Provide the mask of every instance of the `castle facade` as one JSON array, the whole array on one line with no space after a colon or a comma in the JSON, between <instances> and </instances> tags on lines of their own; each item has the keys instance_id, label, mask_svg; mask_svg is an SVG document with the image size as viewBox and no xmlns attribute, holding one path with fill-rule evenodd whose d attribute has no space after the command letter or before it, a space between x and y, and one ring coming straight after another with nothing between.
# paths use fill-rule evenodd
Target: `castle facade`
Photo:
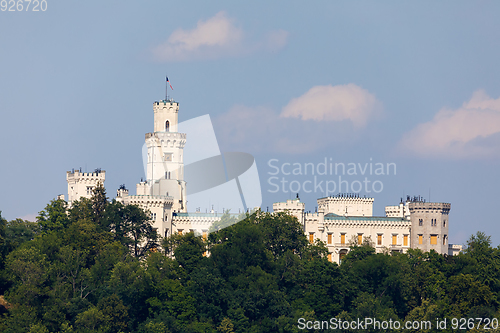
<instances>
[{"instance_id":1,"label":"castle facade","mask_svg":"<svg viewBox=\"0 0 500 333\"><path fill-rule=\"evenodd\" d=\"M411 248L427 251L434 250L439 254L456 255L461 250L461 246L448 243L449 214L451 206L449 203L441 203L425 202L421 197L407 198L405 202L401 201L398 206L389 206L385 208L386 216L379 217L373 216L373 198L361 197L355 194L346 194L317 199L318 207L315 213L306 213L304 203L297 199L274 203L272 208L276 212L287 212L296 217L303 226L306 235L311 243L318 239L324 242L328 248L330 260L339 263L348 252L351 245L355 244L359 245L368 243L374 247L377 253L388 252L405 252Z\"/></svg>"}]
</instances>

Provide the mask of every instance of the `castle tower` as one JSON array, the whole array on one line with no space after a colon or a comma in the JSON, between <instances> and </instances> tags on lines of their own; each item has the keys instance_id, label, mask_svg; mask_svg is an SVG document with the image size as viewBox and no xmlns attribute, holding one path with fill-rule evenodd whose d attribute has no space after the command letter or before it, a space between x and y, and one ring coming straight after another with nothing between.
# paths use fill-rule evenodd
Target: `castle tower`
<instances>
[{"instance_id":1,"label":"castle tower","mask_svg":"<svg viewBox=\"0 0 500 333\"><path fill-rule=\"evenodd\" d=\"M423 251L429 251L432 249L441 254L448 254L448 239L449 215L451 204L449 203L435 203L425 202L418 200L414 200L408 203L408 208L410 213L411 229L411 247L420 249Z\"/></svg>"},{"instance_id":2,"label":"castle tower","mask_svg":"<svg viewBox=\"0 0 500 333\"><path fill-rule=\"evenodd\" d=\"M373 206L374 198L363 198L356 194L340 194L333 197L332 196L318 199L317 198L318 210L324 212L325 215L332 213L336 215L359 216L365 216L369 217L373 215Z\"/></svg>"},{"instance_id":3,"label":"castle tower","mask_svg":"<svg viewBox=\"0 0 500 333\"><path fill-rule=\"evenodd\" d=\"M305 204L297 197L296 199L292 199L288 200L285 202L277 202L273 203L273 211L276 212L286 212L290 215L294 216L298 219L299 223L303 224L304 222L304 216Z\"/></svg>"},{"instance_id":4,"label":"castle tower","mask_svg":"<svg viewBox=\"0 0 500 333\"><path fill-rule=\"evenodd\" d=\"M95 171L91 173L81 172L81 170L77 170L67 171L68 195L68 203L71 208L72 202L82 198L82 197L90 199L93 193L93 190L97 185L100 182L104 184L105 180L105 174L106 172L99 169L93 170Z\"/></svg>"},{"instance_id":5,"label":"castle tower","mask_svg":"<svg viewBox=\"0 0 500 333\"><path fill-rule=\"evenodd\" d=\"M183 149L186 142L186 134L182 133L178 133L178 118L179 104L171 99L157 102L153 104L154 116L154 133L147 133L145 138L147 149L147 183L149 195L173 197L173 210L180 212L186 212L186 183L184 179Z\"/></svg>"}]
</instances>

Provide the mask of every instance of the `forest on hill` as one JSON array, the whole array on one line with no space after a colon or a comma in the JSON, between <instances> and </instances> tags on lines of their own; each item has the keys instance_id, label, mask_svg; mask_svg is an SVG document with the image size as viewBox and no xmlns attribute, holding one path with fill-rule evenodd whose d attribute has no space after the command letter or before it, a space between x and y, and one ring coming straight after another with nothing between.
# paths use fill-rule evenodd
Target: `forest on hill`
<instances>
[{"instance_id":1,"label":"forest on hill","mask_svg":"<svg viewBox=\"0 0 500 333\"><path fill-rule=\"evenodd\" d=\"M372 318L382 322L431 322L432 327L382 329L374 327L363 327L364 332L449 332L458 331L495 332L498 325L500 286L500 249L491 246L490 237L480 232L470 237L464 252L457 256L448 256L411 250L404 254L376 254L370 244L354 245L340 265L328 261L326 246L322 242L309 243L296 218L283 214L256 212L234 225L227 214L206 239L189 233L163 239L156 234L147 215L137 206L124 206L114 201L109 203L103 187L97 187L92 198L79 200L67 213L66 201L52 200L40 214L36 223L17 219L8 222L0 216L0 332L220 332L224 333L357 331L361 328L324 326L325 322L351 322ZM446 319L447 326L439 328L436 324Z\"/></svg>"}]
</instances>

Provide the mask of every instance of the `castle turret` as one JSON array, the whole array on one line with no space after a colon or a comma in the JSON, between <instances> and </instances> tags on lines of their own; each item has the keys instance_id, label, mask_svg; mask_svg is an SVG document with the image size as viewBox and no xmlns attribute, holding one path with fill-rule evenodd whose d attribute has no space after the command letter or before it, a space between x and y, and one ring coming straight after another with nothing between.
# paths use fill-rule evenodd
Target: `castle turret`
<instances>
[{"instance_id":1,"label":"castle turret","mask_svg":"<svg viewBox=\"0 0 500 333\"><path fill-rule=\"evenodd\" d=\"M159 196L169 196L174 198L173 205L173 209L178 212L186 212L186 183L184 179L183 149L186 142L186 133L177 133L178 127L178 116L179 104L172 100L164 100L154 103L153 107L154 113L154 133L147 133L145 138L147 149L147 190L145 189L138 195L145 194Z\"/></svg>"},{"instance_id":2,"label":"castle turret","mask_svg":"<svg viewBox=\"0 0 500 333\"><path fill-rule=\"evenodd\" d=\"M162 100L158 102L154 102L153 106L154 114L154 132L171 132L176 133L178 130L178 119L179 103L174 101L171 99L169 100Z\"/></svg>"},{"instance_id":3,"label":"castle turret","mask_svg":"<svg viewBox=\"0 0 500 333\"><path fill-rule=\"evenodd\" d=\"M356 216L373 216L373 206L374 198L361 197L357 194L340 194L336 196L317 199L318 210L324 212L325 215L332 213L337 215Z\"/></svg>"},{"instance_id":4,"label":"castle turret","mask_svg":"<svg viewBox=\"0 0 500 333\"><path fill-rule=\"evenodd\" d=\"M72 170L67 172L68 193L68 203L70 208L74 200L75 201L81 199L82 197L87 198L92 198L93 190L99 182L104 184L105 180L105 171L98 169L91 173L83 172L80 170L76 170Z\"/></svg>"},{"instance_id":5,"label":"castle turret","mask_svg":"<svg viewBox=\"0 0 500 333\"><path fill-rule=\"evenodd\" d=\"M285 202L279 202L273 203L273 211L276 212L286 212L290 215L295 216L302 225L304 222L304 217L305 203L301 202L299 198L297 198L292 200L288 200Z\"/></svg>"},{"instance_id":6,"label":"castle turret","mask_svg":"<svg viewBox=\"0 0 500 333\"><path fill-rule=\"evenodd\" d=\"M410 212L411 228L411 247L420 249L423 251L429 251L432 249L441 254L448 254L448 240L449 214L451 207L451 203L436 203L426 202L418 200L415 200L408 203L408 208Z\"/></svg>"}]
</instances>

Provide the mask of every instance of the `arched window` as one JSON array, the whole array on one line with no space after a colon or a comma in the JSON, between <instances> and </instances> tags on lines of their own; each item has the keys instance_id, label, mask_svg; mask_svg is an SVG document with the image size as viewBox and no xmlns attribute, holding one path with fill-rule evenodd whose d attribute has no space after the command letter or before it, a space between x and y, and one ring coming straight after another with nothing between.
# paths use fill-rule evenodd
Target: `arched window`
<instances>
[{"instance_id":1,"label":"arched window","mask_svg":"<svg viewBox=\"0 0 500 333\"><path fill-rule=\"evenodd\" d=\"M165 125L166 131L167 132L169 132L169 122L167 119L166 123L166 127Z\"/></svg>"}]
</instances>

